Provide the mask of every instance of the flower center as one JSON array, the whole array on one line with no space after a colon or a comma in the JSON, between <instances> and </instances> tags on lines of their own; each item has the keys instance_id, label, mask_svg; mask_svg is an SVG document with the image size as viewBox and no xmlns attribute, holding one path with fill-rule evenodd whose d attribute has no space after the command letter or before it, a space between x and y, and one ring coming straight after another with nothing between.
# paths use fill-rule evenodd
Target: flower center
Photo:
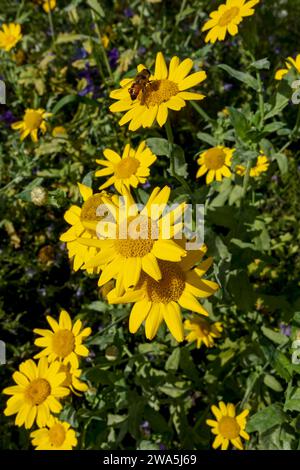
<instances>
[{"instance_id":1,"label":"flower center","mask_svg":"<svg viewBox=\"0 0 300 470\"><path fill-rule=\"evenodd\" d=\"M191 323L192 323L192 325L196 331L198 336L203 338L204 337L208 337L211 332L211 328L209 323L204 320L194 318Z\"/></svg>"},{"instance_id":2,"label":"flower center","mask_svg":"<svg viewBox=\"0 0 300 470\"><path fill-rule=\"evenodd\" d=\"M206 168L210 170L216 170L220 169L224 165L226 156L222 149L214 148L207 151L204 158Z\"/></svg>"},{"instance_id":3,"label":"flower center","mask_svg":"<svg viewBox=\"0 0 300 470\"><path fill-rule=\"evenodd\" d=\"M220 421L218 426L220 434L225 438L230 440L233 439L237 438L239 436L240 428L235 418L227 416L223 416Z\"/></svg>"},{"instance_id":4,"label":"flower center","mask_svg":"<svg viewBox=\"0 0 300 470\"><path fill-rule=\"evenodd\" d=\"M103 200L102 198L103 194L108 195L104 192L102 192L92 196L84 202L84 203L81 210L80 219L82 223L82 224L86 229L88 231L94 235L94 231L87 227L86 226L85 221L101 221L104 216L97 215L97 208L103 204Z\"/></svg>"},{"instance_id":5,"label":"flower center","mask_svg":"<svg viewBox=\"0 0 300 470\"><path fill-rule=\"evenodd\" d=\"M126 238L122 238L122 233L117 233L118 238L115 242L115 247L119 254L126 258L135 257L143 257L151 252L155 239L157 239L158 229L157 224L151 219L147 217L138 215L137 217L128 217L127 234L124 234Z\"/></svg>"},{"instance_id":6,"label":"flower center","mask_svg":"<svg viewBox=\"0 0 300 470\"><path fill-rule=\"evenodd\" d=\"M64 358L68 356L74 349L75 343L75 339L73 334L70 330L64 329L65 330L60 330L55 333L54 334L52 338L52 347L55 354L61 358Z\"/></svg>"},{"instance_id":7,"label":"flower center","mask_svg":"<svg viewBox=\"0 0 300 470\"><path fill-rule=\"evenodd\" d=\"M131 176L136 173L136 171L140 165L139 161L135 158L131 157L127 157L123 159L115 166L115 175L117 178L124 179L128 178Z\"/></svg>"},{"instance_id":8,"label":"flower center","mask_svg":"<svg viewBox=\"0 0 300 470\"><path fill-rule=\"evenodd\" d=\"M59 371L60 372L64 372L66 376L65 380L64 381L61 386L66 387L70 387L72 384L72 375L70 371L70 366L71 365L61 364Z\"/></svg>"},{"instance_id":9,"label":"flower center","mask_svg":"<svg viewBox=\"0 0 300 470\"><path fill-rule=\"evenodd\" d=\"M239 8L235 6L223 13L223 14L220 18L218 24L222 27L226 26L231 23L234 18L239 14Z\"/></svg>"},{"instance_id":10,"label":"flower center","mask_svg":"<svg viewBox=\"0 0 300 470\"><path fill-rule=\"evenodd\" d=\"M30 383L25 391L25 397L26 397L28 401L30 401L32 405L39 405L43 403L51 393L51 387L49 383L46 379L40 378L36 379L35 379Z\"/></svg>"},{"instance_id":11,"label":"flower center","mask_svg":"<svg viewBox=\"0 0 300 470\"><path fill-rule=\"evenodd\" d=\"M185 287L185 277L183 272L177 263L168 262L164 261L160 261L159 264L162 276L161 280L157 282L154 279L147 275L142 273L141 280L140 282L146 290L149 298L153 302L166 304L172 301L178 301L178 300L182 294Z\"/></svg>"},{"instance_id":12,"label":"flower center","mask_svg":"<svg viewBox=\"0 0 300 470\"><path fill-rule=\"evenodd\" d=\"M16 41L16 37L14 35L10 34L6 36L6 42L10 44L14 43Z\"/></svg>"},{"instance_id":13,"label":"flower center","mask_svg":"<svg viewBox=\"0 0 300 470\"><path fill-rule=\"evenodd\" d=\"M50 442L53 447L60 447L64 443L66 435L66 432L64 428L60 423L55 423L49 430L49 434L48 434Z\"/></svg>"},{"instance_id":14,"label":"flower center","mask_svg":"<svg viewBox=\"0 0 300 470\"><path fill-rule=\"evenodd\" d=\"M32 110L27 110L25 114L24 121L26 128L31 131L39 128L43 120L43 119L40 113L36 111Z\"/></svg>"},{"instance_id":15,"label":"flower center","mask_svg":"<svg viewBox=\"0 0 300 470\"><path fill-rule=\"evenodd\" d=\"M149 83L144 92L139 94L138 98L142 104L146 105L147 107L152 106L159 105L169 100L173 96L179 93L179 90L177 84L167 79L163 79L161 80L155 80Z\"/></svg>"}]
</instances>

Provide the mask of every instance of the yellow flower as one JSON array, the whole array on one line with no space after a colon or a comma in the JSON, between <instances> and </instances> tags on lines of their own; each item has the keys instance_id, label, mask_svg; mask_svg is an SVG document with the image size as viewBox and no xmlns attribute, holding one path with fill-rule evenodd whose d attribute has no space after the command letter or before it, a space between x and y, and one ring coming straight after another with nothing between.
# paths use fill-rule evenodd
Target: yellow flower
<instances>
[{"instance_id":1,"label":"yellow flower","mask_svg":"<svg viewBox=\"0 0 300 470\"><path fill-rule=\"evenodd\" d=\"M55 9L56 5L56 0L34 0L36 4L42 5L43 8L46 13Z\"/></svg>"},{"instance_id":2,"label":"yellow flower","mask_svg":"<svg viewBox=\"0 0 300 470\"><path fill-rule=\"evenodd\" d=\"M202 29L202 31L210 30L205 39L206 44L208 42L214 43L218 40L223 41L228 31L231 36L235 36L238 32L238 26L242 21L244 17L253 15L256 11L252 8L261 0L251 0L246 3L246 0L227 0L226 3L219 6L218 10L214 11L210 14L210 19L205 24Z\"/></svg>"},{"instance_id":3,"label":"yellow flower","mask_svg":"<svg viewBox=\"0 0 300 470\"><path fill-rule=\"evenodd\" d=\"M18 24L13 23L7 24L3 23L5 24L2 24L2 30L0 30L0 49L4 49L7 52L11 50L22 38L21 30L21 26Z\"/></svg>"},{"instance_id":4,"label":"yellow flower","mask_svg":"<svg viewBox=\"0 0 300 470\"><path fill-rule=\"evenodd\" d=\"M107 49L110 42L110 39L109 38L105 33L101 38L102 43L104 48Z\"/></svg>"},{"instance_id":5,"label":"yellow flower","mask_svg":"<svg viewBox=\"0 0 300 470\"><path fill-rule=\"evenodd\" d=\"M79 190L84 202L82 208L76 205L72 205L66 212L64 216L65 219L72 227L60 236L61 241L66 242L69 258L73 260L73 269L76 271L81 268L84 263L90 258L94 257L99 251L97 248L83 245L78 242L79 237L86 238L96 238L96 234L87 227L87 221L100 220L102 219L96 215L97 208L103 203L103 194L107 198L109 197L107 193L103 192L93 194L93 190L89 187L82 184L78 183ZM87 272L92 273L94 269L88 269Z\"/></svg>"},{"instance_id":6,"label":"yellow flower","mask_svg":"<svg viewBox=\"0 0 300 470\"><path fill-rule=\"evenodd\" d=\"M168 116L168 109L174 110L178 111L185 106L187 100L202 100L205 95L185 91L197 85L206 79L206 73L201 71L188 75L193 66L193 61L189 58L180 63L179 58L175 56L171 60L168 71L163 54L159 52L156 58L155 70L154 75L150 75L150 82L146 87L144 92L140 92L136 100L132 100L129 93L129 90L133 83L133 79L126 78L120 82L121 88L111 92L110 97L119 101L110 106L110 111L115 112L126 112L119 122L121 126L129 122L129 130L134 131L141 127L151 127L156 118L157 123L162 126L166 123ZM139 73L145 68L145 65L139 65L137 69Z\"/></svg>"},{"instance_id":7,"label":"yellow flower","mask_svg":"<svg viewBox=\"0 0 300 470\"><path fill-rule=\"evenodd\" d=\"M294 60L292 57L288 57L285 63L286 67L285 69L281 69L276 72L275 77L276 80L282 80L283 78L289 71L292 67L299 73L300 73L300 54L298 54Z\"/></svg>"},{"instance_id":8,"label":"yellow flower","mask_svg":"<svg viewBox=\"0 0 300 470\"><path fill-rule=\"evenodd\" d=\"M210 149L202 153L197 161L200 167L196 175L196 178L200 177L207 173L206 178L206 184L212 183L214 179L221 182L223 177L231 177L231 172L229 168L231 165L232 156L235 150L222 146L218 146Z\"/></svg>"},{"instance_id":9,"label":"yellow flower","mask_svg":"<svg viewBox=\"0 0 300 470\"><path fill-rule=\"evenodd\" d=\"M53 128L52 132L52 136L55 137L64 137L64 138L68 137L68 135L66 129L62 126L57 126Z\"/></svg>"},{"instance_id":10,"label":"yellow flower","mask_svg":"<svg viewBox=\"0 0 300 470\"><path fill-rule=\"evenodd\" d=\"M74 394L79 395L77 392L86 392L88 389L88 385L80 380L81 372L82 372L80 369L72 367L70 363L66 364L64 364L60 362L60 367L59 371L65 373L66 377L63 383L63 387L68 387Z\"/></svg>"},{"instance_id":11,"label":"yellow flower","mask_svg":"<svg viewBox=\"0 0 300 470\"><path fill-rule=\"evenodd\" d=\"M196 341L197 345L197 349L201 347L202 343L204 343L206 347L210 348L214 346L214 338L219 338L223 329L222 324L218 322L211 324L207 321L201 317L193 316L192 319L189 319L184 322L184 328L191 331L186 336L186 341L191 342Z\"/></svg>"},{"instance_id":12,"label":"yellow flower","mask_svg":"<svg viewBox=\"0 0 300 470\"><path fill-rule=\"evenodd\" d=\"M20 137L22 142L29 134L33 142L38 142L38 133L39 129L44 135L47 130L47 127L45 119L51 116L51 113L47 113L44 109L41 108L37 109L26 109L23 120L12 124L12 129L20 131L21 135Z\"/></svg>"},{"instance_id":13,"label":"yellow flower","mask_svg":"<svg viewBox=\"0 0 300 470\"><path fill-rule=\"evenodd\" d=\"M94 223L94 229L100 239L80 239L79 241L89 246L94 246L101 250L99 254L85 263L86 268L102 267L102 272L97 285L102 286L115 277L118 296L124 290L137 285L142 271L157 281L163 277L158 263L158 259L173 261L179 261L187 252L171 239L182 227L181 223L174 225L175 221L182 216L185 204L180 205L172 211L161 216L167 205L170 194L170 188L166 186L162 189L157 187L152 192L145 207L140 211L129 192L114 204L108 199L107 208L113 220L102 223Z\"/></svg>"},{"instance_id":14,"label":"yellow flower","mask_svg":"<svg viewBox=\"0 0 300 470\"><path fill-rule=\"evenodd\" d=\"M70 423L60 421L56 418L51 417L47 426L33 432L29 435L32 439L32 445L36 447L35 450L70 450L77 445L77 441L75 431L72 429L70 429Z\"/></svg>"},{"instance_id":15,"label":"yellow flower","mask_svg":"<svg viewBox=\"0 0 300 470\"><path fill-rule=\"evenodd\" d=\"M215 416L217 421L209 419L205 422L212 427L211 432L216 435L212 448L216 449L221 446L221 450L227 450L229 442L235 447L240 450L243 450L243 445L241 439L241 437L247 440L251 438L245 430L246 426L246 417L249 413L248 409L245 410L236 417L236 413L235 406L230 403L226 405L222 400L219 404L219 408L214 405L211 408L212 412Z\"/></svg>"},{"instance_id":16,"label":"yellow flower","mask_svg":"<svg viewBox=\"0 0 300 470\"><path fill-rule=\"evenodd\" d=\"M212 258L208 258L200 263L197 267L194 267L203 257L207 249L203 246L200 250L196 250L188 251L186 256L180 262L158 261L159 268L163 277L158 282L145 273L142 274L139 282L135 289L127 292L121 297L117 297L115 290L108 294L108 300L110 304L128 303L133 302L135 303L131 311L129 322L129 331L135 334L145 320L145 331L147 339L152 340L156 334L163 320L164 320L174 338L179 342L184 340L184 332L180 307L208 316L207 312L196 298L206 298L214 294L219 287L216 283L202 278L211 265L213 260Z\"/></svg>"},{"instance_id":17,"label":"yellow flower","mask_svg":"<svg viewBox=\"0 0 300 470\"><path fill-rule=\"evenodd\" d=\"M268 158L264 155L262 151L260 156L258 156L256 165L250 169L250 177L256 178L260 176L260 174L266 172L268 169L270 164ZM237 165L235 168L236 173L239 175L244 176L246 172L246 167L242 165Z\"/></svg>"},{"instance_id":18,"label":"yellow flower","mask_svg":"<svg viewBox=\"0 0 300 470\"><path fill-rule=\"evenodd\" d=\"M15 425L20 426L25 425L26 430L31 428L35 420L38 426L42 427L48 424L50 417L50 413L59 413L63 407L58 400L59 399L66 396L71 392L61 384L65 381L65 374L59 371L60 364L57 361L49 365L46 358L41 358L37 364L31 359L20 364L19 371L14 372L13 378L17 385L5 388L2 393L13 396L7 402L7 406L3 413L8 417L16 413Z\"/></svg>"},{"instance_id":19,"label":"yellow flower","mask_svg":"<svg viewBox=\"0 0 300 470\"><path fill-rule=\"evenodd\" d=\"M136 188L140 184L146 183L145 182L150 173L149 166L153 164L157 158L146 145L146 141L142 141L136 151L127 144L124 149L123 153L121 158L115 151L106 148L103 152L106 160L96 160L96 162L106 168L99 170L95 173L95 176L105 176L112 175L106 182L99 187L99 189L107 188L113 184L119 193L124 194L124 187L130 190L130 186Z\"/></svg>"},{"instance_id":20,"label":"yellow flower","mask_svg":"<svg viewBox=\"0 0 300 470\"><path fill-rule=\"evenodd\" d=\"M64 310L62 310L59 319L59 323L51 316L46 317L52 331L48 329L34 329L34 332L42 337L35 340L34 345L45 348L40 352L34 358L47 357L49 362L52 362L58 360L66 364L70 363L73 368L77 369L79 364L78 360L78 356L86 357L89 353L88 349L82 344L82 341L91 334L91 328L86 328L82 329L82 324L81 320L77 320L74 325L68 313Z\"/></svg>"}]
</instances>

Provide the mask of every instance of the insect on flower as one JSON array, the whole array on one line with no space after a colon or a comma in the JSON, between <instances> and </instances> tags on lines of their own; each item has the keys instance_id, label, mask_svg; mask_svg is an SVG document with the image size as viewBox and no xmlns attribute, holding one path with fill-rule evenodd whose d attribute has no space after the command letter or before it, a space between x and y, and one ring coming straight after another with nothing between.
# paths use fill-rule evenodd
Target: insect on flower
<instances>
[{"instance_id":1,"label":"insect on flower","mask_svg":"<svg viewBox=\"0 0 300 470\"><path fill-rule=\"evenodd\" d=\"M142 103L143 105L143 100L144 96L147 86L151 83L149 80L151 73L148 69L143 69L142 71L137 74L134 80L134 81L128 91L130 95L130 96L133 101L137 99L140 93L142 93L141 105Z\"/></svg>"}]
</instances>

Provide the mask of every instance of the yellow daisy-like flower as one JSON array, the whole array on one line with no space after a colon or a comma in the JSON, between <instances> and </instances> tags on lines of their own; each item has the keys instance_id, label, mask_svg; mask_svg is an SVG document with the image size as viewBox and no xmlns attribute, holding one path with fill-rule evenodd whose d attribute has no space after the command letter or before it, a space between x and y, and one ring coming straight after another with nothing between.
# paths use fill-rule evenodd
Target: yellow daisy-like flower
<instances>
[{"instance_id":1,"label":"yellow daisy-like flower","mask_svg":"<svg viewBox=\"0 0 300 470\"><path fill-rule=\"evenodd\" d=\"M30 436L32 439L32 445L35 446L35 450L70 450L77 445L77 440L76 435L74 430L70 428L70 423L60 421L56 418L51 417L49 422L46 427L32 432Z\"/></svg>"},{"instance_id":2,"label":"yellow daisy-like flower","mask_svg":"<svg viewBox=\"0 0 300 470\"><path fill-rule=\"evenodd\" d=\"M275 75L275 79L278 80L282 80L285 75L289 72L291 68L294 68L299 74L300 72L300 54L298 54L294 60L292 57L288 57L285 63L286 67L286 68L278 70Z\"/></svg>"},{"instance_id":3,"label":"yellow daisy-like flower","mask_svg":"<svg viewBox=\"0 0 300 470\"><path fill-rule=\"evenodd\" d=\"M261 151L261 154L257 159L256 165L250 169L250 177L256 178L260 176L260 175L268 170L270 164L268 158ZM237 165L235 168L236 173L239 175L244 176L246 172L246 167L242 165Z\"/></svg>"},{"instance_id":4,"label":"yellow daisy-like flower","mask_svg":"<svg viewBox=\"0 0 300 470\"><path fill-rule=\"evenodd\" d=\"M113 205L111 200L107 200L107 209L111 215L111 220L102 224L98 223L92 224L100 239L79 239L80 243L99 248L101 252L93 258L86 262L85 267L89 268L102 267L102 272L97 285L102 286L112 279L116 279L116 288L119 296L124 289L136 286L140 278L142 272L146 273L153 279L157 281L161 279L162 275L158 260L180 261L181 257L185 255L186 251L171 239L182 227L182 222L174 225L177 219L183 215L185 204L180 205L172 211L162 215L166 208L170 193L170 188L166 186L162 189L156 187L152 192L145 207L140 211L129 192Z\"/></svg>"},{"instance_id":5,"label":"yellow daisy-like flower","mask_svg":"<svg viewBox=\"0 0 300 470\"><path fill-rule=\"evenodd\" d=\"M196 178L200 177L207 173L206 178L206 184L211 184L216 178L216 181L222 181L222 177L231 177L231 172L229 168L231 165L232 156L235 150L222 146L218 146L210 149L202 153L197 161L200 167L196 175Z\"/></svg>"},{"instance_id":6,"label":"yellow daisy-like flower","mask_svg":"<svg viewBox=\"0 0 300 470\"><path fill-rule=\"evenodd\" d=\"M48 12L51 11L55 9L56 5L56 0L34 0L36 4L42 5L43 8L46 13L50 13Z\"/></svg>"},{"instance_id":7,"label":"yellow daisy-like flower","mask_svg":"<svg viewBox=\"0 0 300 470\"><path fill-rule=\"evenodd\" d=\"M40 108L38 109L26 109L24 116L23 121L19 121L12 124L12 129L19 130L21 134L20 138L22 142L29 134L33 142L38 142L38 133L39 129L44 135L46 133L47 127L45 119L51 116L53 114L47 113L44 109Z\"/></svg>"},{"instance_id":8,"label":"yellow daisy-like flower","mask_svg":"<svg viewBox=\"0 0 300 470\"><path fill-rule=\"evenodd\" d=\"M134 79L126 78L120 82L121 88L111 92L110 97L119 101L110 106L110 111L115 112L126 112L119 122L121 126L129 122L129 130L134 131L141 127L151 127L155 119L161 128L167 121L169 109L178 111L186 105L186 101L191 100L202 100L205 95L185 91L203 82L206 78L206 73L203 71L199 71L188 76L193 66L193 61L188 58L181 62L178 57L175 56L171 59L168 71L163 54L159 52L156 58L155 70L154 75L151 75L145 89L139 93L136 100L132 100L129 93L130 88L134 82ZM145 68L145 65L139 65L137 69L139 73Z\"/></svg>"},{"instance_id":9,"label":"yellow daisy-like flower","mask_svg":"<svg viewBox=\"0 0 300 470\"><path fill-rule=\"evenodd\" d=\"M72 367L70 363L66 364L60 363L60 372L64 372L66 376L66 377L63 383L63 386L70 388L70 389L74 394L79 395L81 394L77 393L78 392L86 392L88 389L88 385L80 380L81 372L82 372L80 369Z\"/></svg>"},{"instance_id":10,"label":"yellow daisy-like flower","mask_svg":"<svg viewBox=\"0 0 300 470\"><path fill-rule=\"evenodd\" d=\"M252 8L261 0L251 0L247 2L244 0L227 0L226 3L219 6L218 10L214 11L210 14L210 19L205 24L202 29L202 31L210 30L205 39L205 43L209 42L214 43L218 40L222 41L226 38L227 31L231 36L235 36L238 32L238 26L242 21L244 17L252 16L256 11Z\"/></svg>"},{"instance_id":11,"label":"yellow daisy-like flower","mask_svg":"<svg viewBox=\"0 0 300 470\"><path fill-rule=\"evenodd\" d=\"M246 417L249 413L248 409L245 410L236 417L236 410L234 405L230 403L226 405L222 400L219 404L219 408L214 405L211 408L212 412L216 418L216 421L210 419L206 420L207 424L212 427L211 432L216 435L215 439L212 446L215 449L221 446L221 450L227 450L230 443L239 450L243 450L243 445L241 439L241 437L247 440L251 439L249 435L245 430L246 426Z\"/></svg>"},{"instance_id":12,"label":"yellow daisy-like flower","mask_svg":"<svg viewBox=\"0 0 300 470\"><path fill-rule=\"evenodd\" d=\"M185 339L189 342L194 342L195 340L197 344L197 348L201 347L202 343L204 343L206 347L210 348L214 346L214 339L220 337L223 330L222 324L219 322L212 324L200 317L194 316L190 319L186 320L184 323L184 327L186 330L190 330Z\"/></svg>"},{"instance_id":13,"label":"yellow daisy-like flower","mask_svg":"<svg viewBox=\"0 0 300 470\"><path fill-rule=\"evenodd\" d=\"M124 187L128 189L132 187L136 188L140 184L146 183L145 182L150 173L149 167L154 163L157 158L146 145L146 141L142 141L136 151L128 144L126 145L121 158L116 152L110 149L106 149L103 151L106 160L96 160L96 162L106 168L96 171L95 175L100 177L112 175L106 182L99 187L99 189L107 188L113 184L119 193L124 194Z\"/></svg>"},{"instance_id":14,"label":"yellow daisy-like flower","mask_svg":"<svg viewBox=\"0 0 300 470\"><path fill-rule=\"evenodd\" d=\"M13 23L7 24L3 23L5 24L2 24L2 30L0 30L0 49L4 49L7 52L11 50L22 38L21 30L21 26L18 24Z\"/></svg>"},{"instance_id":15,"label":"yellow daisy-like flower","mask_svg":"<svg viewBox=\"0 0 300 470\"><path fill-rule=\"evenodd\" d=\"M25 425L26 430L31 428L35 420L39 427L47 426L50 418L50 413L59 413L63 407L57 399L67 396L71 391L67 388L62 386L65 379L65 374L59 371L60 365L57 361L49 365L46 358L41 358L37 364L31 359L20 364L19 371L14 372L13 378L17 385L8 387L3 390L3 394L12 395L7 402L7 406L3 413L8 417L16 413L15 425L20 426Z\"/></svg>"},{"instance_id":16,"label":"yellow daisy-like flower","mask_svg":"<svg viewBox=\"0 0 300 470\"><path fill-rule=\"evenodd\" d=\"M86 238L96 238L96 233L88 228L87 222L91 221L100 220L102 218L97 216L97 209L103 202L103 195L106 195L106 201L109 196L106 192L97 193L93 194L93 190L89 187L82 184L78 183L79 190L84 202L82 208L76 205L72 205L66 212L64 216L65 219L72 227L65 232L59 237L61 241L66 242L69 258L73 260L73 269L76 271L81 268L84 263L90 258L93 258L99 251L96 247L83 245L78 242L79 237ZM93 269L86 269L89 273L93 273Z\"/></svg>"},{"instance_id":17,"label":"yellow daisy-like flower","mask_svg":"<svg viewBox=\"0 0 300 470\"><path fill-rule=\"evenodd\" d=\"M142 274L139 282L135 290L126 292L122 297L116 297L116 291L111 291L108 295L108 300L110 304L128 303L133 302L135 303L131 311L129 322L129 331L135 334L145 320L145 331L147 339L152 340L155 336L163 320L164 320L174 338L180 342L184 340L184 331L182 322L181 307L198 313L203 315L208 316L207 312L196 298L206 298L214 294L218 289L218 285L213 281L201 279L213 262L213 258L208 258L200 263L197 267L194 267L203 257L207 250L204 246L199 250L188 251L186 256L179 262L158 261L158 263L162 276L161 280L157 281L145 273Z\"/></svg>"},{"instance_id":18,"label":"yellow daisy-like flower","mask_svg":"<svg viewBox=\"0 0 300 470\"><path fill-rule=\"evenodd\" d=\"M73 326L69 313L62 309L58 322L51 316L46 317L52 331L48 329L34 329L34 333L41 335L42 337L35 340L34 344L45 349L36 355L34 358L47 357L49 362L60 361L66 364L70 363L73 368L77 369L79 364L78 360L78 356L86 357L89 353L88 349L82 344L82 341L91 334L91 328L86 328L82 329L82 322L78 319Z\"/></svg>"}]
</instances>

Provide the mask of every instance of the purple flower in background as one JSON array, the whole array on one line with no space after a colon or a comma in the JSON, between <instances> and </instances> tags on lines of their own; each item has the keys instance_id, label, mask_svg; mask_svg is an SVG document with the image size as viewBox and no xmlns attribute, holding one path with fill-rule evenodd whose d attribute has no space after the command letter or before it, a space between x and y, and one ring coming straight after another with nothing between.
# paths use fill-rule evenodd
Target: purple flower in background
<instances>
[{"instance_id":1,"label":"purple flower in background","mask_svg":"<svg viewBox=\"0 0 300 470\"><path fill-rule=\"evenodd\" d=\"M125 17L130 18L134 16L134 14L133 10L129 7L128 7L126 8L125 8L123 12Z\"/></svg>"},{"instance_id":2,"label":"purple flower in background","mask_svg":"<svg viewBox=\"0 0 300 470\"><path fill-rule=\"evenodd\" d=\"M10 110L7 110L0 114L0 122L4 122L7 126L7 127L11 127L9 126L16 121L16 119L13 114Z\"/></svg>"},{"instance_id":3,"label":"purple flower in background","mask_svg":"<svg viewBox=\"0 0 300 470\"><path fill-rule=\"evenodd\" d=\"M233 84L229 83L224 83L224 91L228 92L229 90L230 92L233 87Z\"/></svg>"},{"instance_id":4,"label":"purple flower in background","mask_svg":"<svg viewBox=\"0 0 300 470\"><path fill-rule=\"evenodd\" d=\"M150 437L151 433L150 423L148 421L144 421L140 426L140 430L142 434L146 437Z\"/></svg>"},{"instance_id":5,"label":"purple flower in background","mask_svg":"<svg viewBox=\"0 0 300 470\"><path fill-rule=\"evenodd\" d=\"M160 451L166 450L166 446L165 445L161 443L160 445L159 443L159 450L162 450Z\"/></svg>"},{"instance_id":6,"label":"purple flower in background","mask_svg":"<svg viewBox=\"0 0 300 470\"><path fill-rule=\"evenodd\" d=\"M138 48L138 52L137 50L138 55L143 56L146 52L146 48L143 46L142 46Z\"/></svg>"},{"instance_id":7,"label":"purple flower in background","mask_svg":"<svg viewBox=\"0 0 300 470\"><path fill-rule=\"evenodd\" d=\"M116 48L114 48L110 50L108 54L109 63L112 69L115 69L117 66L120 55L118 49Z\"/></svg>"},{"instance_id":8,"label":"purple flower in background","mask_svg":"<svg viewBox=\"0 0 300 470\"><path fill-rule=\"evenodd\" d=\"M91 67L88 62L85 66L85 69L79 72L78 76L85 79L87 83L86 87L78 92L79 97L80 96L85 96L90 93L92 93L92 97L95 99L99 97L100 95L100 86L99 88L100 77L99 73L96 67Z\"/></svg>"},{"instance_id":9,"label":"purple flower in background","mask_svg":"<svg viewBox=\"0 0 300 470\"><path fill-rule=\"evenodd\" d=\"M287 325L281 322L279 325L280 332L284 335L288 337L291 336L291 326L289 325Z\"/></svg>"},{"instance_id":10,"label":"purple flower in background","mask_svg":"<svg viewBox=\"0 0 300 470\"><path fill-rule=\"evenodd\" d=\"M88 54L86 50L82 47L77 49L72 60L74 61L87 58Z\"/></svg>"},{"instance_id":11,"label":"purple flower in background","mask_svg":"<svg viewBox=\"0 0 300 470\"><path fill-rule=\"evenodd\" d=\"M147 182L143 184L142 187L143 189L147 189L151 187L151 184L148 182Z\"/></svg>"}]
</instances>

